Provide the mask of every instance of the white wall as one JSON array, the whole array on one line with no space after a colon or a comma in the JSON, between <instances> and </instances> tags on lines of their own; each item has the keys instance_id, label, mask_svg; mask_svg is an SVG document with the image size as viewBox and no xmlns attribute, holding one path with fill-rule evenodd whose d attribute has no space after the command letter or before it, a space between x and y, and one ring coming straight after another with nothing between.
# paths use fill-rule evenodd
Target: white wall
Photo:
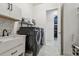
<instances>
[{"instance_id":1,"label":"white wall","mask_svg":"<svg viewBox=\"0 0 79 59\"><path fill-rule=\"evenodd\" d=\"M58 7L58 4L55 4L51 3L53 4L49 3L44 3L46 4L41 4L34 6L34 18L36 18L37 26L38 26L42 27L46 25L46 11L49 10L54 9ZM40 22L39 23L39 21L40 21Z\"/></svg>"},{"instance_id":2,"label":"white wall","mask_svg":"<svg viewBox=\"0 0 79 59\"><path fill-rule=\"evenodd\" d=\"M26 17L31 18L33 17L33 5L30 3L14 3L14 5L19 6L17 7L21 8L22 12L22 16L28 18Z\"/></svg>"},{"instance_id":3,"label":"white wall","mask_svg":"<svg viewBox=\"0 0 79 59\"><path fill-rule=\"evenodd\" d=\"M79 23L78 19L79 20L77 15L76 12L76 7L79 7L79 4L64 4L64 20L63 18L64 22L64 54L67 55L72 55L72 42L75 41L78 33L78 21ZM73 37L75 39L72 39L72 35Z\"/></svg>"}]
</instances>

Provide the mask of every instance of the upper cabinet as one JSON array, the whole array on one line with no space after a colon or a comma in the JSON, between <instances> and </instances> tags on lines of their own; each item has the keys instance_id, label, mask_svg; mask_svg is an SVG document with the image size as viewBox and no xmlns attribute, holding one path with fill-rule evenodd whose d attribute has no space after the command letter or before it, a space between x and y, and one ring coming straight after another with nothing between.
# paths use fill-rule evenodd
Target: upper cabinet
<instances>
[{"instance_id":1,"label":"upper cabinet","mask_svg":"<svg viewBox=\"0 0 79 59\"><path fill-rule=\"evenodd\" d=\"M11 4L10 15L10 17L14 18L18 20L21 20L22 16L21 15L21 9L15 5L13 4Z\"/></svg>"},{"instance_id":2,"label":"upper cabinet","mask_svg":"<svg viewBox=\"0 0 79 59\"><path fill-rule=\"evenodd\" d=\"M8 3L0 3L0 15L9 16L9 9L10 7Z\"/></svg>"},{"instance_id":3,"label":"upper cabinet","mask_svg":"<svg viewBox=\"0 0 79 59\"><path fill-rule=\"evenodd\" d=\"M14 5L10 3L0 3L0 15L3 16L13 19L17 21L17 20L21 20L22 16L21 15L21 9L15 5Z\"/></svg>"}]
</instances>

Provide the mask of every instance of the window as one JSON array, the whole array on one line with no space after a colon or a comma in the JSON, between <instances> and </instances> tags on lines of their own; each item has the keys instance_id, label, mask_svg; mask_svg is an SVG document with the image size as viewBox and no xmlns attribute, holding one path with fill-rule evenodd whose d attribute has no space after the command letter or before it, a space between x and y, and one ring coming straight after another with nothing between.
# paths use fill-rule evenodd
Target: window
<instances>
[{"instance_id":1,"label":"window","mask_svg":"<svg viewBox=\"0 0 79 59\"><path fill-rule=\"evenodd\" d=\"M58 26L58 16L55 16L54 19L54 39L57 38L57 34Z\"/></svg>"}]
</instances>

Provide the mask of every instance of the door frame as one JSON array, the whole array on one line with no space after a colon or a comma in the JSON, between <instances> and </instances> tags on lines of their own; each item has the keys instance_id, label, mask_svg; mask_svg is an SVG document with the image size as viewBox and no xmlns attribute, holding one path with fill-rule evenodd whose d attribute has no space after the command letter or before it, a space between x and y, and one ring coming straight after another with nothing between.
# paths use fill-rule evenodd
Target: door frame
<instances>
[{"instance_id":1,"label":"door frame","mask_svg":"<svg viewBox=\"0 0 79 59\"><path fill-rule=\"evenodd\" d=\"M63 20L64 16L64 4L62 3L60 7L61 8L60 13L61 11L61 55L64 55L64 18Z\"/></svg>"},{"instance_id":2,"label":"door frame","mask_svg":"<svg viewBox=\"0 0 79 59\"><path fill-rule=\"evenodd\" d=\"M61 33L60 36L61 34L60 45L60 55L64 55L64 18L63 20L64 14L63 16L64 12L64 4L62 4L64 3L60 4L60 23L61 21L60 27L61 25ZM46 10L46 14L48 11L55 10L59 10L58 8L53 8L55 9ZM47 14L46 15L47 17Z\"/></svg>"}]
</instances>

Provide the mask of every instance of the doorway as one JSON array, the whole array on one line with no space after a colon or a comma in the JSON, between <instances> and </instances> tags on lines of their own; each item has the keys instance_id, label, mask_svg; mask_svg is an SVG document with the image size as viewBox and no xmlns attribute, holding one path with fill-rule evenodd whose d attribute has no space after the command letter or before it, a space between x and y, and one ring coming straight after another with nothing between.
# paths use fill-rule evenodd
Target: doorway
<instances>
[{"instance_id":1,"label":"doorway","mask_svg":"<svg viewBox=\"0 0 79 59\"><path fill-rule=\"evenodd\" d=\"M46 30L47 36L46 41L46 45L50 46L52 48L52 52L56 54L54 55L60 55L61 51L61 22L60 24L61 21L59 17L60 17L59 12L59 10L57 9L54 9L46 11L47 20L46 21L47 26L46 27L47 29Z\"/></svg>"}]
</instances>

